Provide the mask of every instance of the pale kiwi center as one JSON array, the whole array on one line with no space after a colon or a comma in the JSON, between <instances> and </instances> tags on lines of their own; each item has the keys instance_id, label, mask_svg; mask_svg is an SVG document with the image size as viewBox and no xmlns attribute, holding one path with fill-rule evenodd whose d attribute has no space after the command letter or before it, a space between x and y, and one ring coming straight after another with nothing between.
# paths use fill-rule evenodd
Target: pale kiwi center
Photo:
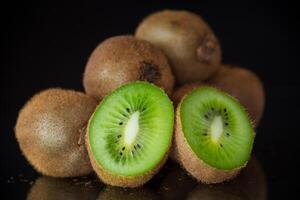
<instances>
[{"instance_id":1,"label":"pale kiwi center","mask_svg":"<svg viewBox=\"0 0 300 200\"><path fill-rule=\"evenodd\" d=\"M211 136L212 142L217 143L219 139L223 132L223 121L221 116L215 116L212 121L211 125L210 126Z\"/></svg>"},{"instance_id":2,"label":"pale kiwi center","mask_svg":"<svg viewBox=\"0 0 300 200\"><path fill-rule=\"evenodd\" d=\"M127 146L131 146L134 142L137 136L139 129L139 119L140 113L139 111L135 111L130 117L127 123L126 123L124 135L124 142Z\"/></svg>"}]
</instances>

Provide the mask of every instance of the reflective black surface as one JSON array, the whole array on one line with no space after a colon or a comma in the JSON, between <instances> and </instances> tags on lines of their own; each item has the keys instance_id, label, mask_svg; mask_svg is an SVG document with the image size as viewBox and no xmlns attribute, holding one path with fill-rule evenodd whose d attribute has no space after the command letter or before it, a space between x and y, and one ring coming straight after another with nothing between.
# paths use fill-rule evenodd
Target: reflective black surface
<instances>
[{"instance_id":1,"label":"reflective black surface","mask_svg":"<svg viewBox=\"0 0 300 200\"><path fill-rule=\"evenodd\" d=\"M109 197L117 199L255 199L286 199L292 192L298 181L297 172L300 166L297 161L299 150L299 116L298 112L299 90L299 82L298 35L297 26L293 20L297 16L288 2L263 0L263 1L172 1L145 1L135 2L110 0L105 3L101 1L80 3L72 2L68 3L49 1L24 1L23 3L10 1L8 5L2 5L1 16L1 80L0 151L0 181L1 199L45 199L53 197L58 200L62 193L64 198L75 199L105 199ZM223 62L237 64L253 70L263 81L266 93L266 106L264 116L257 130L254 151L259 164L253 164L253 173L250 166L236 179L229 183L212 186L199 184L190 178L173 163L169 161L167 166L144 188L125 192L120 189L107 187L99 182L92 176L85 180L64 180L43 178L32 168L21 154L14 136L14 127L19 110L34 93L50 87L59 87L83 90L81 82L85 64L89 55L98 43L108 37L121 34L132 34L135 28L142 18L152 12L166 8L179 9L187 9L202 15L211 26L222 43Z\"/></svg>"},{"instance_id":2,"label":"reflective black surface","mask_svg":"<svg viewBox=\"0 0 300 200\"><path fill-rule=\"evenodd\" d=\"M163 200L202 199L213 200L217 199L232 200L266 200L268 193L267 179L263 170L258 160L253 155L246 168L234 179L225 183L214 185L207 185L199 183L192 178L177 164L169 160L160 173L152 180L141 188L133 189L125 189L116 187L108 186L100 182L96 176L92 175L86 177L72 178L54 178L43 176L32 177L28 179L21 176L15 177L11 177L7 185L16 191L9 194L9 199L46 200L121 200L138 200L143 199L148 200L165 199Z\"/></svg>"}]
</instances>

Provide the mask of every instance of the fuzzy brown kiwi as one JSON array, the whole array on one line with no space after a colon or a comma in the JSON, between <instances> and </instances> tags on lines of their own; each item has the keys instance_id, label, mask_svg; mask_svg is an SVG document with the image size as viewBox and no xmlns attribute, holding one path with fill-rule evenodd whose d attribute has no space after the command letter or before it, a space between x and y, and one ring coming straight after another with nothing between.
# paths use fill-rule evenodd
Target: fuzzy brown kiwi
<instances>
[{"instance_id":1,"label":"fuzzy brown kiwi","mask_svg":"<svg viewBox=\"0 0 300 200\"><path fill-rule=\"evenodd\" d=\"M150 15L143 20L138 27L135 34L137 38L146 40L161 48L167 56L169 58L174 75L179 85L185 84L191 82L200 81L208 79L212 74L216 72L220 65L221 59L221 50L219 42L209 25L199 16L193 13L187 11L171 10L165 10Z\"/></svg>"},{"instance_id":2,"label":"fuzzy brown kiwi","mask_svg":"<svg viewBox=\"0 0 300 200\"><path fill-rule=\"evenodd\" d=\"M265 98L263 85L257 75L251 71L247 69L232 65L223 65L221 68L207 83L224 91L237 98L240 102L247 110L250 116L253 121L255 126L257 126L262 116L264 110Z\"/></svg>"},{"instance_id":3,"label":"fuzzy brown kiwi","mask_svg":"<svg viewBox=\"0 0 300 200\"><path fill-rule=\"evenodd\" d=\"M250 156L255 135L252 126L251 122L242 106L231 96L216 89L209 87L201 87L194 90L182 99L176 110L175 140L174 144L176 152L177 159L182 166L196 179L204 183L219 183L231 179L237 175L241 169L245 167Z\"/></svg>"},{"instance_id":4,"label":"fuzzy brown kiwi","mask_svg":"<svg viewBox=\"0 0 300 200\"><path fill-rule=\"evenodd\" d=\"M99 184L92 180L87 179L79 178L75 181L71 179L63 178L55 178L44 176L38 178L32 186L27 196L27 200L93 200L97 198L98 192L98 188Z\"/></svg>"},{"instance_id":5,"label":"fuzzy brown kiwi","mask_svg":"<svg viewBox=\"0 0 300 200\"><path fill-rule=\"evenodd\" d=\"M90 95L98 99L102 99L107 94L113 90L126 83L139 80L142 81L147 81L153 83L162 88L170 95L172 93L174 82L174 78L167 59L163 52L149 43L149 42L137 39L132 36L116 36L107 39L98 45L91 55L86 65L83 81L85 91Z\"/></svg>"},{"instance_id":6,"label":"fuzzy brown kiwi","mask_svg":"<svg viewBox=\"0 0 300 200\"><path fill-rule=\"evenodd\" d=\"M93 98L83 93L70 90L58 89L47 89L37 94L31 98L21 110L18 117L15 129L15 134L21 150L24 155L27 159L34 167L38 171L44 175L56 177L71 177L84 175L93 171L89 160L84 141L87 123L90 116L97 105L97 101Z\"/></svg>"}]
</instances>

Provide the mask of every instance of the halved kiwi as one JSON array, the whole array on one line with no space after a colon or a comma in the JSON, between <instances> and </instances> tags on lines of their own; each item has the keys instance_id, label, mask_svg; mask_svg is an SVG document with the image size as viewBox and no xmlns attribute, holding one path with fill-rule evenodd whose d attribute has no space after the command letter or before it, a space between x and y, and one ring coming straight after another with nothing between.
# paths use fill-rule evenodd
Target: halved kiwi
<instances>
[{"instance_id":1,"label":"halved kiwi","mask_svg":"<svg viewBox=\"0 0 300 200\"><path fill-rule=\"evenodd\" d=\"M168 97L163 90L152 84L144 82L134 82L120 87L104 98L89 121L87 138L88 150L93 167L102 181L111 185L125 187L136 187L141 185L148 181L158 170L163 164L167 157L171 143L173 130L174 112L172 104Z\"/></svg>"},{"instance_id":2,"label":"halved kiwi","mask_svg":"<svg viewBox=\"0 0 300 200\"><path fill-rule=\"evenodd\" d=\"M162 88L170 95L171 95L173 89L174 81L173 75L167 59L163 52L159 49L146 41L137 39L132 36L126 35L121 36L117 36L109 38L102 42L93 52L89 58L88 62L87 62L84 74L83 82L86 93L100 100L111 91L126 83L137 81L145 81L150 82Z\"/></svg>"},{"instance_id":3,"label":"halved kiwi","mask_svg":"<svg viewBox=\"0 0 300 200\"><path fill-rule=\"evenodd\" d=\"M138 27L135 34L136 37L150 42L164 51L170 62L176 80L179 85L197 81L202 81L207 79L219 69L221 60L221 50L219 42L213 31L205 21L199 16L189 11L177 10L164 10L151 14L142 21Z\"/></svg>"},{"instance_id":4,"label":"halved kiwi","mask_svg":"<svg viewBox=\"0 0 300 200\"><path fill-rule=\"evenodd\" d=\"M188 172L198 180L207 183L218 183L232 178L246 165L251 153L254 139L254 132L248 116L244 108L234 98L211 87L201 87L194 90L186 96L183 99L177 108L176 115L175 140L175 145L179 161Z\"/></svg>"},{"instance_id":5,"label":"halved kiwi","mask_svg":"<svg viewBox=\"0 0 300 200\"><path fill-rule=\"evenodd\" d=\"M24 155L35 168L44 175L56 177L71 177L85 175L93 171L88 156L84 141L84 137L86 132L86 126L90 117L97 105L97 101L91 97L83 93L70 90L58 89L48 89L41 92L30 99L22 109L19 114L16 125L15 130L16 137L21 150Z\"/></svg>"}]
</instances>

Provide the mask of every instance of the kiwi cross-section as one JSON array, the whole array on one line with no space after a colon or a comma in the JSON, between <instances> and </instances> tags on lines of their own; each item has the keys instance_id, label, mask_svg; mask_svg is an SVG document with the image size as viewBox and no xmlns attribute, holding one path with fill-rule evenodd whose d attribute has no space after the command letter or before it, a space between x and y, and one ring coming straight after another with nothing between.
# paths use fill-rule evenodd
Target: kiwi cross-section
<instances>
[{"instance_id":1,"label":"kiwi cross-section","mask_svg":"<svg viewBox=\"0 0 300 200\"><path fill-rule=\"evenodd\" d=\"M183 98L177 109L176 118L175 141L176 149L178 158L181 163L188 172L200 181L207 183L215 183L230 179L236 175L246 164L250 156L254 139L254 133L251 122L244 108L232 97L227 94L210 87L202 87L192 91L192 92Z\"/></svg>"},{"instance_id":2,"label":"kiwi cross-section","mask_svg":"<svg viewBox=\"0 0 300 200\"><path fill-rule=\"evenodd\" d=\"M162 89L149 83L143 82L134 82L120 87L104 98L89 121L87 139L89 155L91 159L93 167L102 181L111 185L125 187L134 187L142 185L152 177L162 165L167 157L172 139L174 115L174 111L172 103Z\"/></svg>"}]
</instances>

